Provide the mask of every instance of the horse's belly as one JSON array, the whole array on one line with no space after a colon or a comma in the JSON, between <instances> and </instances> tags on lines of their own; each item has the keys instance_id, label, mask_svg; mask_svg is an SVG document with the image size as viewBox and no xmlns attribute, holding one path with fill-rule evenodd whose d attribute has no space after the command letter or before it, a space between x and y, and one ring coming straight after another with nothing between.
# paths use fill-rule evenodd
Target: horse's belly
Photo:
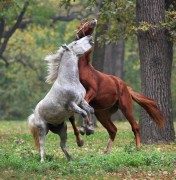
<instances>
[{"instance_id":1,"label":"horse's belly","mask_svg":"<svg viewBox=\"0 0 176 180\"><path fill-rule=\"evenodd\" d=\"M69 115L69 113L59 113L57 116L57 114L54 116L49 117L45 119L48 123L53 124L60 124L65 121L69 119L68 118L72 115Z\"/></svg>"},{"instance_id":2,"label":"horse's belly","mask_svg":"<svg viewBox=\"0 0 176 180\"><path fill-rule=\"evenodd\" d=\"M98 93L98 94L90 103L91 106L95 109L107 109L113 106L118 100L119 94L118 94L116 89L108 89L112 87L108 87L107 86L106 91Z\"/></svg>"},{"instance_id":3,"label":"horse's belly","mask_svg":"<svg viewBox=\"0 0 176 180\"><path fill-rule=\"evenodd\" d=\"M40 108L40 116L41 114L43 118L47 123L54 124L60 124L65 121L73 114L72 112L65 109L61 107L55 106L53 108L49 107L51 108L43 108L45 107Z\"/></svg>"}]
</instances>

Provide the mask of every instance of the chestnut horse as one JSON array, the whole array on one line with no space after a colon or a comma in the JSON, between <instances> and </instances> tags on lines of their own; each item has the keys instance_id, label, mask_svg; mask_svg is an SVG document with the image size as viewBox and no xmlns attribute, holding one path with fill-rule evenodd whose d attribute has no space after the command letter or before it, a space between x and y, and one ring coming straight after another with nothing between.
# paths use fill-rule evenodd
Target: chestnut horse
<instances>
[{"instance_id":1,"label":"chestnut horse","mask_svg":"<svg viewBox=\"0 0 176 180\"><path fill-rule=\"evenodd\" d=\"M85 100L93 107L95 111L95 115L100 122L108 132L110 137L108 141L107 145L104 151L105 153L109 152L116 135L117 129L111 120L111 116L119 109L121 110L123 114L129 122L135 137L136 144L138 151L140 148L140 135L139 126L134 117L133 113L132 100L133 100L146 110L150 116L160 127L164 127L164 118L160 110L158 109L156 101L145 96L139 93L135 92L131 88L126 85L124 81L117 77L112 75L108 75L98 71L91 65L90 59L90 55L93 50L89 50L85 55L80 58L79 63L79 71L80 81L85 88L87 92L86 93ZM86 35L91 35L97 23L97 20L93 19L79 26L78 31L76 35L76 40L80 39Z\"/></svg>"}]
</instances>

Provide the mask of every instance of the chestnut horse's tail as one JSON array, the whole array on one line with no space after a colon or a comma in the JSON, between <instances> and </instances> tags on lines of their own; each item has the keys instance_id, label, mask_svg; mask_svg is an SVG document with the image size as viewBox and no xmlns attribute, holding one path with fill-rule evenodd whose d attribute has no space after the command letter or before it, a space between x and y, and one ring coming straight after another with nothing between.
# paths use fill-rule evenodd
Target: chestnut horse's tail
<instances>
[{"instance_id":1,"label":"chestnut horse's tail","mask_svg":"<svg viewBox=\"0 0 176 180\"><path fill-rule=\"evenodd\" d=\"M39 132L38 128L34 125L35 117L33 113L32 115L31 115L28 117L28 121L31 133L32 133L34 139L35 145L38 149L40 147L39 142Z\"/></svg>"},{"instance_id":2,"label":"chestnut horse's tail","mask_svg":"<svg viewBox=\"0 0 176 180\"><path fill-rule=\"evenodd\" d=\"M156 101L147 97L143 95L133 91L131 87L128 87L128 89L131 95L133 100L145 109L150 116L160 127L164 127L165 122L162 112L158 109Z\"/></svg>"}]
</instances>

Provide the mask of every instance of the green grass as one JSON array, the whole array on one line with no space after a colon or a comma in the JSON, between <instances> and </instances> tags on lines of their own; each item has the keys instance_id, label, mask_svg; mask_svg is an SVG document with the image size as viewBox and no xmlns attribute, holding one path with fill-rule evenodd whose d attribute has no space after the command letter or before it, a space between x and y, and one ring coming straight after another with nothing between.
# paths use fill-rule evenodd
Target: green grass
<instances>
[{"instance_id":1,"label":"green grass","mask_svg":"<svg viewBox=\"0 0 176 180\"><path fill-rule=\"evenodd\" d=\"M77 179L142 179L175 179L176 175L176 143L168 145L143 145L140 151L136 151L133 134L128 123L122 123L124 122L117 123L118 131L115 142L112 148L111 153L107 154L102 153L108 139L108 135L105 129L101 127L97 129L94 135L88 136L83 136L85 144L82 148L77 147L73 133L69 122L67 147L73 158L73 161L68 162L65 157L59 146L59 138L56 134L48 133L46 140L46 148L45 146L46 154L45 163L41 164L40 161L40 155L33 145L33 140L29 132L26 121L0 121L1 128L0 131L0 179Z\"/></svg>"}]
</instances>

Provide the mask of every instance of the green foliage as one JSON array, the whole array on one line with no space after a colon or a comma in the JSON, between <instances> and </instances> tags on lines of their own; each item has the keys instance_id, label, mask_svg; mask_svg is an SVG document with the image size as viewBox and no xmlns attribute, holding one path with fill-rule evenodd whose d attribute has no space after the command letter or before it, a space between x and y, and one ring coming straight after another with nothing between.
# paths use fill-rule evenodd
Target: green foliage
<instances>
[{"instance_id":1,"label":"green foliage","mask_svg":"<svg viewBox=\"0 0 176 180\"><path fill-rule=\"evenodd\" d=\"M122 0L114 1L102 0L102 2L100 10L98 16L98 23L100 24L104 24L106 25L106 29L104 30L103 34L99 39L100 42L106 41L107 42L114 42L116 43L118 39L125 39L129 37L134 35L133 27L134 27L136 23L135 16L135 1L133 0ZM89 0L90 6L95 6L96 4L94 0Z\"/></svg>"},{"instance_id":2,"label":"green foliage","mask_svg":"<svg viewBox=\"0 0 176 180\"><path fill-rule=\"evenodd\" d=\"M69 42L74 39L74 33L76 26L77 28L78 21L73 21L69 23L61 22L56 23L54 26L48 26L52 21L48 18L55 14L60 3L50 0L52 1L31 1L26 13L26 18L31 17L32 23L24 29L17 29L9 41L6 50L3 55L9 60L10 64L8 67L5 67L4 61L0 58L0 72L1 76L0 83L0 93L1 97L0 106L0 115L1 119L23 119L27 117L32 111L38 101L42 99L47 92L50 86L45 83L45 77L47 73L46 62L43 60L46 55L50 53L54 53L61 45L61 44ZM15 23L17 15L19 15L20 11L24 5L24 1L20 1L8 1L4 2L3 9L0 13L1 17L5 18L6 26L6 30L11 27ZM0 7L2 7L2 2L0 2Z\"/></svg>"},{"instance_id":3,"label":"green foliage","mask_svg":"<svg viewBox=\"0 0 176 180\"><path fill-rule=\"evenodd\" d=\"M115 43L120 39L128 39L126 38L132 37L140 31L148 31L154 29L167 29L171 35L171 36L175 41L176 35L175 31L176 23L176 13L174 5L169 5L171 6L167 8L165 12L165 19L157 24L151 24L148 22L141 22L138 24L136 24L136 0L119 0L117 1L101 0L100 10L98 14L98 23L101 24L108 26L104 29L103 34L99 39L100 42L106 41L107 42L115 42ZM89 9L93 8L93 7L97 6L97 4L95 0L88 0L89 4Z\"/></svg>"}]
</instances>

